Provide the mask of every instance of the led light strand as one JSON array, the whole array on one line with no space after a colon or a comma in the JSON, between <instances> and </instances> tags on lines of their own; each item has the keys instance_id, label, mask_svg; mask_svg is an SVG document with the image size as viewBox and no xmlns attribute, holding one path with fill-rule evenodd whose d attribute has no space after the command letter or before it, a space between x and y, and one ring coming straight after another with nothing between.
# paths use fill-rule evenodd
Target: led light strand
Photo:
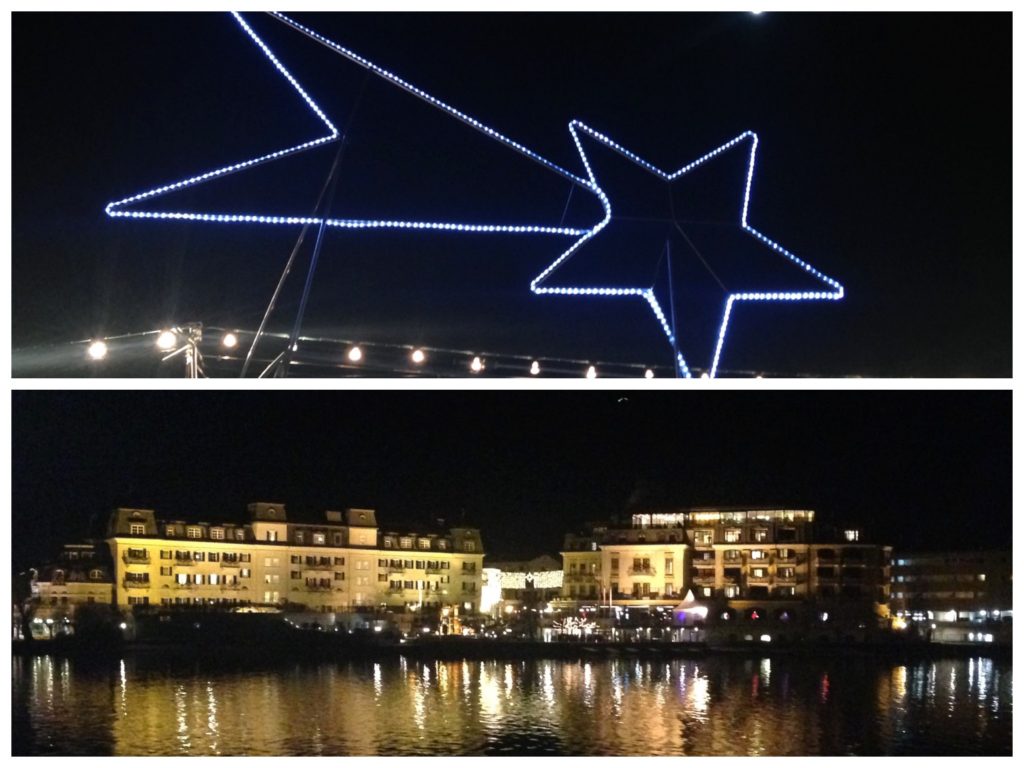
<instances>
[{"instance_id":1,"label":"led light strand","mask_svg":"<svg viewBox=\"0 0 1024 768\"><path fill-rule=\"evenodd\" d=\"M269 215L250 213L203 213L184 211L126 211L124 207L144 200L148 200L321 146L339 139L339 131L318 105L238 12L232 12L232 16L300 96L315 115L330 130L327 135L283 149L229 165L140 193L108 204L105 209L108 216L137 219L182 220L223 223L238 223L284 225L325 225L333 228L348 229L421 230L469 233L534 234L578 237L588 231L580 228L514 224L459 223L429 221L348 219ZM280 14L272 14L277 18L328 46L355 62L449 113L464 122L571 180L580 181L576 176L525 147L429 95L394 75Z\"/></svg>"},{"instance_id":2,"label":"led light strand","mask_svg":"<svg viewBox=\"0 0 1024 768\"><path fill-rule=\"evenodd\" d=\"M666 172L627 149L610 138L579 121L570 122L569 129L588 177L585 187L597 196L605 212L605 218L577 240L530 283L531 292L539 295L600 296L618 297L639 296L645 299L669 342L675 346L675 335L651 287L545 286L548 278L583 246L609 223L612 217L611 203L598 182L579 137L582 132L667 182L671 182L748 139L751 143L740 215L740 225L742 229L829 287L829 291L745 292L730 294L727 298L722 321L719 327L713 359L708 375L712 379L716 375L734 303L741 301L786 301L841 300L844 295L843 285L821 272L751 226L747 220L758 141L755 133L747 131L673 172ZM680 374L688 378L692 375L683 355L677 352L677 364Z\"/></svg>"}]
</instances>

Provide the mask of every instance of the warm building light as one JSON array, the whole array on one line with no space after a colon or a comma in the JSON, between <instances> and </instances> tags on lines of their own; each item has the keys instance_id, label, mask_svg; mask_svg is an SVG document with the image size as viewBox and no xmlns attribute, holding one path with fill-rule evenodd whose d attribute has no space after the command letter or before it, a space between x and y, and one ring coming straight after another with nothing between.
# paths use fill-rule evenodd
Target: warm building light
<instances>
[{"instance_id":1,"label":"warm building light","mask_svg":"<svg viewBox=\"0 0 1024 768\"><path fill-rule=\"evenodd\" d=\"M87 351L89 357L94 360L101 360L105 358L108 350L104 341L95 341L90 344Z\"/></svg>"},{"instance_id":2,"label":"warm building light","mask_svg":"<svg viewBox=\"0 0 1024 768\"><path fill-rule=\"evenodd\" d=\"M237 337L234 333L226 333L222 339L222 343L224 347L229 348L234 348L238 342Z\"/></svg>"},{"instance_id":3,"label":"warm building light","mask_svg":"<svg viewBox=\"0 0 1024 768\"><path fill-rule=\"evenodd\" d=\"M159 334L156 344L159 349L166 351L171 349L176 345L177 337L175 333L169 330L165 330Z\"/></svg>"},{"instance_id":4,"label":"warm building light","mask_svg":"<svg viewBox=\"0 0 1024 768\"><path fill-rule=\"evenodd\" d=\"M415 349L411 354L411 358L414 363L418 364L422 364L425 360L425 353L420 349Z\"/></svg>"},{"instance_id":5,"label":"warm building light","mask_svg":"<svg viewBox=\"0 0 1024 768\"><path fill-rule=\"evenodd\" d=\"M356 363L362 360L363 354L361 350L358 346L353 346L355 347L350 348L347 354L348 360L352 362Z\"/></svg>"}]
</instances>

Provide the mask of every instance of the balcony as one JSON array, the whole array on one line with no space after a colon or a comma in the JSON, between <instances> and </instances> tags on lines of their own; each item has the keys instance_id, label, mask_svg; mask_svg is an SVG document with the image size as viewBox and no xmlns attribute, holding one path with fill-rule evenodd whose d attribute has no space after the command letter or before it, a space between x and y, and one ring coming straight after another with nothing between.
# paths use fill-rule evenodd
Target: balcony
<instances>
[{"instance_id":1,"label":"balcony","mask_svg":"<svg viewBox=\"0 0 1024 768\"><path fill-rule=\"evenodd\" d=\"M231 561L222 559L220 563L220 567L234 567L236 568L241 566L240 561Z\"/></svg>"},{"instance_id":2,"label":"balcony","mask_svg":"<svg viewBox=\"0 0 1024 768\"><path fill-rule=\"evenodd\" d=\"M780 573L776 573L776 582L779 584L795 584L799 581L797 574L784 575Z\"/></svg>"},{"instance_id":3,"label":"balcony","mask_svg":"<svg viewBox=\"0 0 1024 768\"><path fill-rule=\"evenodd\" d=\"M219 586L222 591L237 591L243 588L240 583L225 583Z\"/></svg>"},{"instance_id":4,"label":"balcony","mask_svg":"<svg viewBox=\"0 0 1024 768\"><path fill-rule=\"evenodd\" d=\"M750 574L747 578L748 583L753 584L768 584L772 578L768 574L757 576Z\"/></svg>"},{"instance_id":5,"label":"balcony","mask_svg":"<svg viewBox=\"0 0 1024 768\"><path fill-rule=\"evenodd\" d=\"M331 591L331 583L324 584L313 582L306 581L305 585L305 589L309 591Z\"/></svg>"},{"instance_id":6,"label":"balcony","mask_svg":"<svg viewBox=\"0 0 1024 768\"><path fill-rule=\"evenodd\" d=\"M656 569L652 566L630 567L627 572L629 576L650 576L652 577L657 575Z\"/></svg>"},{"instance_id":7,"label":"balcony","mask_svg":"<svg viewBox=\"0 0 1024 768\"><path fill-rule=\"evenodd\" d=\"M127 589L147 589L151 586L149 581L139 581L126 579L122 581L122 586Z\"/></svg>"},{"instance_id":8,"label":"balcony","mask_svg":"<svg viewBox=\"0 0 1024 768\"><path fill-rule=\"evenodd\" d=\"M147 550L126 550L122 556L123 562L127 564L150 564L150 557Z\"/></svg>"},{"instance_id":9,"label":"balcony","mask_svg":"<svg viewBox=\"0 0 1024 768\"><path fill-rule=\"evenodd\" d=\"M708 586L713 586L715 582L715 576L713 572L709 573L696 572L692 578L692 582L697 585Z\"/></svg>"},{"instance_id":10,"label":"balcony","mask_svg":"<svg viewBox=\"0 0 1024 768\"><path fill-rule=\"evenodd\" d=\"M386 569L388 573L405 573L406 569L404 566L389 565Z\"/></svg>"},{"instance_id":11,"label":"balcony","mask_svg":"<svg viewBox=\"0 0 1024 768\"><path fill-rule=\"evenodd\" d=\"M429 566L424 570L428 574L441 574L444 569L439 566Z\"/></svg>"}]
</instances>

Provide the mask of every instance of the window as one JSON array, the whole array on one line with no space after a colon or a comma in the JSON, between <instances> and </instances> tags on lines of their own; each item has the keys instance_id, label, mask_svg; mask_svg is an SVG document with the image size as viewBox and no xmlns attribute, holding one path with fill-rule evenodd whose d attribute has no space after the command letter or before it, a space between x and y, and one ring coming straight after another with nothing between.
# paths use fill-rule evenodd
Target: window
<instances>
[{"instance_id":1,"label":"window","mask_svg":"<svg viewBox=\"0 0 1024 768\"><path fill-rule=\"evenodd\" d=\"M476 548L474 541L465 541L463 544L463 550L466 552L474 552Z\"/></svg>"},{"instance_id":2,"label":"window","mask_svg":"<svg viewBox=\"0 0 1024 768\"><path fill-rule=\"evenodd\" d=\"M613 595L615 595L619 594L619 586L618 582L613 582L610 584L610 588Z\"/></svg>"},{"instance_id":3,"label":"window","mask_svg":"<svg viewBox=\"0 0 1024 768\"><path fill-rule=\"evenodd\" d=\"M193 560L199 562L205 561L205 553L197 551L193 553Z\"/></svg>"},{"instance_id":4,"label":"window","mask_svg":"<svg viewBox=\"0 0 1024 768\"><path fill-rule=\"evenodd\" d=\"M298 555L291 555L290 560L291 564L297 564L301 563L302 558Z\"/></svg>"},{"instance_id":5,"label":"window","mask_svg":"<svg viewBox=\"0 0 1024 768\"><path fill-rule=\"evenodd\" d=\"M319 546L326 545L326 533L314 533L312 538L313 544Z\"/></svg>"},{"instance_id":6,"label":"window","mask_svg":"<svg viewBox=\"0 0 1024 768\"><path fill-rule=\"evenodd\" d=\"M355 568L356 566L356 570L369 570L370 563L366 560L356 561Z\"/></svg>"},{"instance_id":7,"label":"window","mask_svg":"<svg viewBox=\"0 0 1024 768\"><path fill-rule=\"evenodd\" d=\"M251 554L247 553L241 553L238 557L239 562L251 562Z\"/></svg>"},{"instance_id":8,"label":"window","mask_svg":"<svg viewBox=\"0 0 1024 768\"><path fill-rule=\"evenodd\" d=\"M779 578L786 579L790 579L794 578L795 574L795 568L790 567L777 568L777 574Z\"/></svg>"},{"instance_id":9,"label":"window","mask_svg":"<svg viewBox=\"0 0 1024 768\"><path fill-rule=\"evenodd\" d=\"M784 586L782 587L777 587L775 591L778 596L783 596L787 597L795 595L795 588L791 586Z\"/></svg>"},{"instance_id":10,"label":"window","mask_svg":"<svg viewBox=\"0 0 1024 768\"><path fill-rule=\"evenodd\" d=\"M225 529L220 527L215 527L210 529L210 538L214 540L224 540L225 536Z\"/></svg>"},{"instance_id":11,"label":"window","mask_svg":"<svg viewBox=\"0 0 1024 768\"><path fill-rule=\"evenodd\" d=\"M696 546L709 546L713 544L713 531L709 530L699 530L694 532L694 541Z\"/></svg>"},{"instance_id":12,"label":"window","mask_svg":"<svg viewBox=\"0 0 1024 768\"><path fill-rule=\"evenodd\" d=\"M290 572L290 578L293 579L300 579L301 575L300 571L294 571L294 570Z\"/></svg>"},{"instance_id":13,"label":"window","mask_svg":"<svg viewBox=\"0 0 1024 768\"><path fill-rule=\"evenodd\" d=\"M275 567L280 565L280 559L276 557L264 557L264 567Z\"/></svg>"},{"instance_id":14,"label":"window","mask_svg":"<svg viewBox=\"0 0 1024 768\"><path fill-rule=\"evenodd\" d=\"M406 549L412 548L412 537L400 537L400 547Z\"/></svg>"},{"instance_id":15,"label":"window","mask_svg":"<svg viewBox=\"0 0 1024 768\"><path fill-rule=\"evenodd\" d=\"M672 596L674 588L673 584L667 582L664 587L664 596Z\"/></svg>"},{"instance_id":16,"label":"window","mask_svg":"<svg viewBox=\"0 0 1024 768\"><path fill-rule=\"evenodd\" d=\"M220 574L210 574L209 577L209 584L213 585L217 585L220 581Z\"/></svg>"},{"instance_id":17,"label":"window","mask_svg":"<svg viewBox=\"0 0 1024 768\"><path fill-rule=\"evenodd\" d=\"M268 530L267 533L266 540L269 542L277 542L277 530Z\"/></svg>"},{"instance_id":18,"label":"window","mask_svg":"<svg viewBox=\"0 0 1024 768\"><path fill-rule=\"evenodd\" d=\"M616 558L611 558L611 571L619 571L619 560L616 556Z\"/></svg>"},{"instance_id":19,"label":"window","mask_svg":"<svg viewBox=\"0 0 1024 768\"><path fill-rule=\"evenodd\" d=\"M191 527L191 526L187 528L187 537L190 539L198 539L202 537L202 529L198 527Z\"/></svg>"},{"instance_id":20,"label":"window","mask_svg":"<svg viewBox=\"0 0 1024 768\"><path fill-rule=\"evenodd\" d=\"M171 576L173 573L173 568L170 566L160 566L160 576Z\"/></svg>"},{"instance_id":21,"label":"window","mask_svg":"<svg viewBox=\"0 0 1024 768\"><path fill-rule=\"evenodd\" d=\"M725 597L730 598L735 598L739 596L739 587L736 585L727 585L724 590Z\"/></svg>"},{"instance_id":22,"label":"window","mask_svg":"<svg viewBox=\"0 0 1024 768\"><path fill-rule=\"evenodd\" d=\"M343 572L335 572L334 575L334 579L338 581L344 581L345 579L345 573Z\"/></svg>"},{"instance_id":23,"label":"window","mask_svg":"<svg viewBox=\"0 0 1024 768\"><path fill-rule=\"evenodd\" d=\"M776 541L781 542L794 542L797 540L796 529L791 527L786 527L777 529L776 534Z\"/></svg>"},{"instance_id":24,"label":"window","mask_svg":"<svg viewBox=\"0 0 1024 768\"><path fill-rule=\"evenodd\" d=\"M764 542L768 541L768 531L765 529L755 529L753 538L755 542Z\"/></svg>"},{"instance_id":25,"label":"window","mask_svg":"<svg viewBox=\"0 0 1024 768\"><path fill-rule=\"evenodd\" d=\"M174 526L167 526L165 529L165 537L173 537L176 535Z\"/></svg>"},{"instance_id":26,"label":"window","mask_svg":"<svg viewBox=\"0 0 1024 768\"><path fill-rule=\"evenodd\" d=\"M339 532L335 532L333 535L333 541L335 546L342 546L342 534Z\"/></svg>"},{"instance_id":27,"label":"window","mask_svg":"<svg viewBox=\"0 0 1024 768\"><path fill-rule=\"evenodd\" d=\"M760 560L767 559L768 555L767 551L763 550L750 550L750 558L753 560Z\"/></svg>"},{"instance_id":28,"label":"window","mask_svg":"<svg viewBox=\"0 0 1024 768\"><path fill-rule=\"evenodd\" d=\"M701 593L703 597L712 597L713 593L713 589L710 587L701 587Z\"/></svg>"},{"instance_id":29,"label":"window","mask_svg":"<svg viewBox=\"0 0 1024 768\"><path fill-rule=\"evenodd\" d=\"M173 559L173 551L169 550L160 550L160 559Z\"/></svg>"},{"instance_id":30,"label":"window","mask_svg":"<svg viewBox=\"0 0 1024 768\"><path fill-rule=\"evenodd\" d=\"M448 548L448 544L447 540L443 539L439 539L438 542L438 549L442 550L446 550Z\"/></svg>"},{"instance_id":31,"label":"window","mask_svg":"<svg viewBox=\"0 0 1024 768\"><path fill-rule=\"evenodd\" d=\"M751 576L754 578L765 578L769 575L767 569L762 567L761 567L751 569Z\"/></svg>"},{"instance_id":32,"label":"window","mask_svg":"<svg viewBox=\"0 0 1024 768\"><path fill-rule=\"evenodd\" d=\"M245 532L243 528L235 529L235 539L239 541L244 540L245 536Z\"/></svg>"},{"instance_id":33,"label":"window","mask_svg":"<svg viewBox=\"0 0 1024 768\"><path fill-rule=\"evenodd\" d=\"M978 574L978 581L984 582L986 579L986 574Z\"/></svg>"},{"instance_id":34,"label":"window","mask_svg":"<svg viewBox=\"0 0 1024 768\"><path fill-rule=\"evenodd\" d=\"M591 551L597 551L598 547L597 543L592 541L590 545Z\"/></svg>"},{"instance_id":35,"label":"window","mask_svg":"<svg viewBox=\"0 0 1024 768\"><path fill-rule=\"evenodd\" d=\"M129 523L129 531L130 535L145 535L145 525L142 523Z\"/></svg>"},{"instance_id":36,"label":"window","mask_svg":"<svg viewBox=\"0 0 1024 768\"><path fill-rule=\"evenodd\" d=\"M731 561L733 562L741 560L741 554L739 550L724 550L724 559L727 561Z\"/></svg>"},{"instance_id":37,"label":"window","mask_svg":"<svg viewBox=\"0 0 1024 768\"><path fill-rule=\"evenodd\" d=\"M334 557L333 560L333 564L335 565L339 565L344 566L345 564L345 558L343 557Z\"/></svg>"},{"instance_id":38,"label":"window","mask_svg":"<svg viewBox=\"0 0 1024 768\"><path fill-rule=\"evenodd\" d=\"M279 592L273 591L264 591L264 603L275 603L279 601Z\"/></svg>"},{"instance_id":39,"label":"window","mask_svg":"<svg viewBox=\"0 0 1024 768\"><path fill-rule=\"evenodd\" d=\"M280 582L280 574L265 574L264 581L265 584L275 584Z\"/></svg>"},{"instance_id":40,"label":"window","mask_svg":"<svg viewBox=\"0 0 1024 768\"><path fill-rule=\"evenodd\" d=\"M365 586L369 584L369 577L364 575L356 576L356 586Z\"/></svg>"},{"instance_id":41,"label":"window","mask_svg":"<svg viewBox=\"0 0 1024 768\"><path fill-rule=\"evenodd\" d=\"M844 537L847 542L855 542L859 541L859 530L855 529L848 529L844 531Z\"/></svg>"},{"instance_id":42,"label":"window","mask_svg":"<svg viewBox=\"0 0 1024 768\"><path fill-rule=\"evenodd\" d=\"M737 543L741 541L741 529L726 529L724 536L725 542L730 543Z\"/></svg>"},{"instance_id":43,"label":"window","mask_svg":"<svg viewBox=\"0 0 1024 768\"><path fill-rule=\"evenodd\" d=\"M251 570L248 568L240 568L240 578L251 578Z\"/></svg>"},{"instance_id":44,"label":"window","mask_svg":"<svg viewBox=\"0 0 1024 768\"><path fill-rule=\"evenodd\" d=\"M780 560L789 560L795 558L795 550L788 548L782 548L776 551Z\"/></svg>"},{"instance_id":45,"label":"window","mask_svg":"<svg viewBox=\"0 0 1024 768\"><path fill-rule=\"evenodd\" d=\"M418 541L418 545L420 549L431 549L431 542L429 538L420 538Z\"/></svg>"},{"instance_id":46,"label":"window","mask_svg":"<svg viewBox=\"0 0 1024 768\"><path fill-rule=\"evenodd\" d=\"M383 539L383 544L384 548L394 548L394 541L393 537L389 536L385 536Z\"/></svg>"},{"instance_id":47,"label":"window","mask_svg":"<svg viewBox=\"0 0 1024 768\"><path fill-rule=\"evenodd\" d=\"M185 585L190 582L189 575L184 573L180 573L176 575L175 582L180 585Z\"/></svg>"},{"instance_id":48,"label":"window","mask_svg":"<svg viewBox=\"0 0 1024 768\"><path fill-rule=\"evenodd\" d=\"M674 575L674 559L670 557L666 557L664 563L664 571L665 575Z\"/></svg>"},{"instance_id":49,"label":"window","mask_svg":"<svg viewBox=\"0 0 1024 768\"><path fill-rule=\"evenodd\" d=\"M209 562L220 562L220 552L212 552L208 554L208 558L207 558Z\"/></svg>"},{"instance_id":50,"label":"window","mask_svg":"<svg viewBox=\"0 0 1024 768\"><path fill-rule=\"evenodd\" d=\"M305 535L304 531L295 531L295 542L298 544L304 544L305 540Z\"/></svg>"}]
</instances>

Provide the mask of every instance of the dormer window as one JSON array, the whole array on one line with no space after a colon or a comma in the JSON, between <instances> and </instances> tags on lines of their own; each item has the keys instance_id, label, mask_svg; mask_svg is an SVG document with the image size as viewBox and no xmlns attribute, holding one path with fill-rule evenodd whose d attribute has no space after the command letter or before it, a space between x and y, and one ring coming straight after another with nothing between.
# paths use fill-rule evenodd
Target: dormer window
<instances>
[{"instance_id":1,"label":"dormer window","mask_svg":"<svg viewBox=\"0 0 1024 768\"><path fill-rule=\"evenodd\" d=\"M191 526L187 528L187 537L190 539L198 539L202 537L202 529L198 527L191 527Z\"/></svg>"},{"instance_id":2,"label":"dormer window","mask_svg":"<svg viewBox=\"0 0 1024 768\"><path fill-rule=\"evenodd\" d=\"M412 548L413 542L412 537L400 537L400 547L404 549Z\"/></svg>"},{"instance_id":3,"label":"dormer window","mask_svg":"<svg viewBox=\"0 0 1024 768\"><path fill-rule=\"evenodd\" d=\"M298 544L305 544L305 535L304 531L300 531L296 531L295 536L295 542Z\"/></svg>"},{"instance_id":4,"label":"dormer window","mask_svg":"<svg viewBox=\"0 0 1024 768\"><path fill-rule=\"evenodd\" d=\"M322 533L314 533L312 539L313 537L313 544L316 545L321 545L321 546L326 544L326 534Z\"/></svg>"},{"instance_id":5,"label":"dormer window","mask_svg":"<svg viewBox=\"0 0 1024 768\"><path fill-rule=\"evenodd\" d=\"M214 540L223 540L225 537L225 529L220 527L215 527L210 529L210 538Z\"/></svg>"},{"instance_id":6,"label":"dormer window","mask_svg":"<svg viewBox=\"0 0 1024 768\"><path fill-rule=\"evenodd\" d=\"M471 540L468 540L463 543L463 550L466 552L475 552L475 542Z\"/></svg>"},{"instance_id":7,"label":"dormer window","mask_svg":"<svg viewBox=\"0 0 1024 768\"><path fill-rule=\"evenodd\" d=\"M168 537L174 537L176 534L174 526L167 526L165 529L165 535Z\"/></svg>"},{"instance_id":8,"label":"dormer window","mask_svg":"<svg viewBox=\"0 0 1024 768\"><path fill-rule=\"evenodd\" d=\"M145 535L145 523L129 523L129 535Z\"/></svg>"},{"instance_id":9,"label":"dormer window","mask_svg":"<svg viewBox=\"0 0 1024 768\"><path fill-rule=\"evenodd\" d=\"M419 538L418 545L420 549L430 549L431 543L429 538Z\"/></svg>"}]
</instances>

